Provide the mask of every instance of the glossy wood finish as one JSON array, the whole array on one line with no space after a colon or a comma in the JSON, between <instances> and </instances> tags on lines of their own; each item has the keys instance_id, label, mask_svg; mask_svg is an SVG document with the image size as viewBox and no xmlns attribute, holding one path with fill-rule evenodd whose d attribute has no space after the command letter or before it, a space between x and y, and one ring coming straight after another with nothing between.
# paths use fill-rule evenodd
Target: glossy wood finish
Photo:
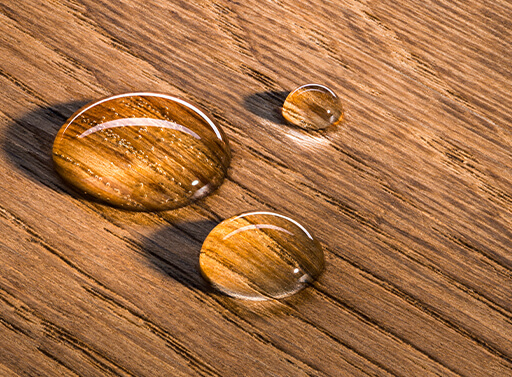
<instances>
[{"instance_id":1,"label":"glossy wood finish","mask_svg":"<svg viewBox=\"0 0 512 377\"><path fill-rule=\"evenodd\" d=\"M324 268L324 255L320 244L309 231L296 221L286 216L270 212L249 212L224 220L211 231L202 246L199 260L202 274L213 286L228 295L239 298L253 300L280 299L296 293L305 287L307 283L315 280Z\"/></svg>"},{"instance_id":2,"label":"glossy wood finish","mask_svg":"<svg viewBox=\"0 0 512 377\"><path fill-rule=\"evenodd\" d=\"M512 113L510 1L312 0L183 1L171 0L5 0L0 2L0 376L158 376L345 377L378 376L509 377L512 371ZM65 120L87 103L115 94L138 91L168 93L198 104L223 128L230 141L232 160L225 182L213 194L183 208L155 213L131 212L96 203L76 195L54 171L51 145ZM325 270L311 286L285 299L256 302L233 299L212 290L199 273L199 252L206 237L218 223L241 212L266 210L290 216L314 234L321 244L326 258ZM286 124L280 112L287 92L306 83L322 83L339 95L345 110L345 120L331 131L307 131Z\"/></svg>"},{"instance_id":3,"label":"glossy wood finish","mask_svg":"<svg viewBox=\"0 0 512 377\"><path fill-rule=\"evenodd\" d=\"M81 191L107 203L126 209L154 211L179 208L207 195L216 189L223 182L231 157L228 142L224 133L202 110L187 102L169 95L146 93L129 93L100 100L86 106L71 116L58 133L53 146L53 157L56 169L63 178Z\"/></svg>"}]
</instances>

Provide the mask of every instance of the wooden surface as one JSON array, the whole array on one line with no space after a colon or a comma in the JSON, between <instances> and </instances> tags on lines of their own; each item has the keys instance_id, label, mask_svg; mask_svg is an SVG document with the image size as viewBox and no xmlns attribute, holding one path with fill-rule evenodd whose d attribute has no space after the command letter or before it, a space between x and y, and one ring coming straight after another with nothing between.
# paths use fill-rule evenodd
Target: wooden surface
<instances>
[{"instance_id":1,"label":"wooden surface","mask_svg":"<svg viewBox=\"0 0 512 377\"><path fill-rule=\"evenodd\" d=\"M0 0L0 376L512 376L512 89L511 2L502 0L433 1L394 0L250 0L245 2L160 0ZM131 213L88 201L78 196L61 181L52 167L51 145L62 123L84 103L109 95L133 91L157 91L190 99L208 110L230 138L233 158L226 182L213 195L180 210L157 213ZM293 217L312 230L324 247L327 267L317 283L283 302L251 303L219 295L204 282L198 270L198 255L203 240L217 222L244 211L268 209ZM345 106L345 120L338 129L325 133L304 132L284 124L278 110L287 91L310 82L325 84L337 93Z\"/></svg>"}]
</instances>

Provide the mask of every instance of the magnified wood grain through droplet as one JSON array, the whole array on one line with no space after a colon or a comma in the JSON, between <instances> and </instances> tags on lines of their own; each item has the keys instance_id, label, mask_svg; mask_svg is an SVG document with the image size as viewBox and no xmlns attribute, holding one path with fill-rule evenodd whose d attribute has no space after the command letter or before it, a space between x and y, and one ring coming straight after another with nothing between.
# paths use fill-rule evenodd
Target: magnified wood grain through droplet
<instances>
[{"instance_id":1,"label":"magnified wood grain through droplet","mask_svg":"<svg viewBox=\"0 0 512 377\"><path fill-rule=\"evenodd\" d=\"M296 221L285 216L269 212L251 212L227 219L212 230L203 244L200 256L200 268L204 276L213 286L228 295L251 300L261 300L282 298L298 292L309 282L317 278L324 266L324 258L321 246L311 233Z\"/></svg>"},{"instance_id":2,"label":"magnified wood grain through droplet","mask_svg":"<svg viewBox=\"0 0 512 377\"><path fill-rule=\"evenodd\" d=\"M53 158L56 170L68 182L85 193L112 205L132 210L166 210L181 207L209 194L221 184L227 171L231 157L227 139L223 131L199 108L181 99L166 95L150 93L132 93L107 98L86 106L73 115L59 131L53 146Z\"/></svg>"}]
</instances>

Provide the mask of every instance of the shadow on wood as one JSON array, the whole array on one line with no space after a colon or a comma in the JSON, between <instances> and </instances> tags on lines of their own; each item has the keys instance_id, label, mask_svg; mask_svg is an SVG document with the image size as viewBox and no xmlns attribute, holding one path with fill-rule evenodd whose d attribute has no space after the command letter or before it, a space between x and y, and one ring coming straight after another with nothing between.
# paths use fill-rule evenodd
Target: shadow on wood
<instances>
[{"instance_id":1,"label":"shadow on wood","mask_svg":"<svg viewBox=\"0 0 512 377\"><path fill-rule=\"evenodd\" d=\"M156 232L147 237L141 246L142 251L146 253L149 261L153 267L178 282L191 288L207 292L214 292L214 289L202 278L199 267L199 256L202 244L204 240L210 232L217 224L217 222L207 220L205 221L196 221L184 222L162 227Z\"/></svg>"},{"instance_id":2,"label":"shadow on wood","mask_svg":"<svg viewBox=\"0 0 512 377\"><path fill-rule=\"evenodd\" d=\"M53 168L52 149L54 139L61 127L72 114L87 103L83 101L75 101L48 107L40 108L27 114L20 119L15 120L9 124L1 146L7 161L16 169L32 180L57 191L70 192Z\"/></svg>"},{"instance_id":3,"label":"shadow on wood","mask_svg":"<svg viewBox=\"0 0 512 377\"><path fill-rule=\"evenodd\" d=\"M287 124L281 112L282 105L290 92L288 91L264 91L249 95L244 100L244 107L254 114L262 118L269 120L278 124Z\"/></svg>"}]
</instances>

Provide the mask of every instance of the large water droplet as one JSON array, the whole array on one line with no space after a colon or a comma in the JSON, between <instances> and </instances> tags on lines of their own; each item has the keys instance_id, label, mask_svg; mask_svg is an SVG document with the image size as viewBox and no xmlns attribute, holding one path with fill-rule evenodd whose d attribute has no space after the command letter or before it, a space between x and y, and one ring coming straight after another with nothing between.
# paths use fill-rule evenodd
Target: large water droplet
<instances>
[{"instance_id":1,"label":"large water droplet","mask_svg":"<svg viewBox=\"0 0 512 377\"><path fill-rule=\"evenodd\" d=\"M324 266L324 256L321 246L308 230L291 218L271 212L250 212L225 220L214 228L203 243L200 256L200 269L205 278L215 287L227 295L253 300L279 299L298 292L309 282L317 278Z\"/></svg>"},{"instance_id":2,"label":"large water droplet","mask_svg":"<svg viewBox=\"0 0 512 377\"><path fill-rule=\"evenodd\" d=\"M307 129L316 130L323 129L336 124L340 123L343 117L343 110L341 102L335 93L327 87L316 84L307 84L296 89L288 95L283 105L282 112L283 116L287 121L296 126Z\"/></svg>"},{"instance_id":3,"label":"large water droplet","mask_svg":"<svg viewBox=\"0 0 512 377\"><path fill-rule=\"evenodd\" d=\"M212 192L223 182L231 157L227 139L223 131L201 110L193 104L172 96L150 93L130 93L111 97L87 105L74 114L63 126L56 137L53 148L53 157L56 169L63 178L81 191L113 205L132 210L164 210L178 208ZM181 139L180 146L168 141Z\"/></svg>"}]
</instances>

